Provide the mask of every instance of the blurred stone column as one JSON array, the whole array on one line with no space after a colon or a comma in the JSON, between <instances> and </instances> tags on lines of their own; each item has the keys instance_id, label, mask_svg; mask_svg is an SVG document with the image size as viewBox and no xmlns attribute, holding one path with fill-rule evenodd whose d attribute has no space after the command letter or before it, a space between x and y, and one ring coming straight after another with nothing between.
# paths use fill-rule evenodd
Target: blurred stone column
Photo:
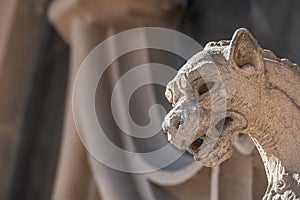
<instances>
[{"instance_id":1,"label":"blurred stone column","mask_svg":"<svg viewBox=\"0 0 300 200\"><path fill-rule=\"evenodd\" d=\"M211 190L211 200L241 200L239 199L248 200L252 200L252 191L253 171L252 156L250 155L246 156L241 154L235 150L231 158L219 166L212 169L212 173Z\"/></svg>"},{"instance_id":2,"label":"blurred stone column","mask_svg":"<svg viewBox=\"0 0 300 200\"><path fill-rule=\"evenodd\" d=\"M70 77L69 94L64 137L63 141L60 161L53 198L58 200L63 199L85 199L87 196L88 188L92 181L90 176L86 153L77 136L72 116L71 103L71 93L74 80L79 65L90 50L96 45L110 35L126 29L138 27L142 25L166 25L167 18L174 22L174 15L166 16L166 11L172 8L170 1L152 0L154 1L143 0L139 1L127 0L123 2L118 0L106 1L96 1L92 0L80 1L74 1L58 0L51 4L49 14L49 18L63 38L70 44L72 52L72 71ZM146 196L142 194L144 189L139 188L138 180L135 180L134 175L128 173L120 172L105 166L97 161L90 157L90 162L93 176L103 199L121 199L123 200L140 199ZM113 87L111 86L119 77L119 66L117 62L112 70L103 78L105 86L103 90L104 94L111 94ZM105 118L103 123L109 126L112 133L110 135L118 146L122 147L123 143L122 139L122 135L109 116L109 112L104 110L108 117ZM99 98L108 103L100 106L97 110L110 104L110 95L101 95L100 93ZM108 50L108 55L112 52L114 47ZM111 27L109 28L100 28L98 27ZM110 34L109 30L114 30Z\"/></svg>"},{"instance_id":3,"label":"blurred stone column","mask_svg":"<svg viewBox=\"0 0 300 200\"><path fill-rule=\"evenodd\" d=\"M101 163L92 156L89 156L89 159L92 171L93 176L97 184L98 189L101 193L101 197L105 200L115 199L126 200L137 199L141 199L140 193L138 191L137 186L132 177L132 174L119 171L111 168ZM121 148L126 148L123 143L122 134L116 125L115 126L114 120L111 115L110 107L111 103L111 96L115 82L119 79L120 74L119 70L120 66L118 61L111 63L108 69L106 74L102 76L96 94L96 102L100 102L102 103L96 104L96 110L104 117L99 117L101 124L109 128L105 133L114 144L115 145ZM117 46L112 44L108 47L106 53L105 58L113 57L113 54L117 52ZM105 32L106 34L106 38L115 34L116 34L114 27L108 27ZM98 145L102 147L104 141L99 141ZM126 159L118 161L121 162L126 162ZM78 109L84 109L83 107Z\"/></svg>"},{"instance_id":4,"label":"blurred stone column","mask_svg":"<svg viewBox=\"0 0 300 200\"><path fill-rule=\"evenodd\" d=\"M168 8L168 1L162 2L157 0L153 1L135 1L127 0L126 2L116 1L101 1L87 0L83 2L75 1L58 0L52 3L49 12L49 18L63 38L70 44L71 48L72 70L70 75L68 101L64 135L62 146L55 187L53 194L53 199L85 199L89 190L89 186L92 182L85 149L83 147L76 133L72 115L71 104L71 94L75 75L81 62L90 50L101 41L108 37L108 29L99 27L119 27L115 29L121 30L136 27L140 24L150 22L157 20L157 24L161 23L160 17L166 13L160 11ZM137 185L130 174L116 171L107 167L90 157L90 162L95 179L104 199L140 199ZM112 90L109 84L119 76L113 73L104 78L105 86L104 92L109 94ZM121 136L116 127L112 127L113 137L118 145L122 146ZM109 102L110 97L105 95L100 95L101 98ZM109 126L114 125L109 118L105 118L106 122ZM101 112L104 112L100 105Z\"/></svg>"},{"instance_id":5,"label":"blurred stone column","mask_svg":"<svg viewBox=\"0 0 300 200\"><path fill-rule=\"evenodd\" d=\"M71 51L71 64L69 78L69 85L66 109L65 121L63 137L61 145L61 152L56 177L56 181L54 186L53 197L54 200L66 199L67 200L76 200L87 199L90 191L90 187L93 187L93 182L87 157L87 153L80 140L77 134L72 113L72 92L74 79L81 63L90 51L101 41L102 41L104 36L102 31L96 26L85 21L80 14L76 5L63 2L64 1L58 1L53 3L49 13L50 18L55 25L60 24L63 20L65 25L57 27L59 32L68 33L63 35L70 45ZM69 21L64 21L67 17Z\"/></svg>"}]
</instances>

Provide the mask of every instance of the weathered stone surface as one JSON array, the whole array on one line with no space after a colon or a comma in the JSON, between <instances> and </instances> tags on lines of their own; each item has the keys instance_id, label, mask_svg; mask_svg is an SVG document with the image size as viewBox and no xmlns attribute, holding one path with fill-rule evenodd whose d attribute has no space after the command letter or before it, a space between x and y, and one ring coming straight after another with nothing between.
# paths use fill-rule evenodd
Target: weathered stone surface
<instances>
[{"instance_id":1,"label":"weathered stone surface","mask_svg":"<svg viewBox=\"0 0 300 200\"><path fill-rule=\"evenodd\" d=\"M300 199L300 166L299 147L300 141L299 128L300 114L299 110L300 100L299 90L300 78L300 67L286 59L280 59L269 50L260 48L256 40L247 29L237 29L231 41L210 42L205 46L204 50L195 55L181 68L176 76L168 85L166 89L166 97L174 107L166 117L163 126L164 130L170 134L171 142L180 149L186 149L193 155L195 159L207 166L216 166L231 157L234 140L240 134L249 134L259 151L265 166L268 180L268 186L264 199ZM217 68L218 73L212 70L213 68Z\"/></svg>"}]
</instances>

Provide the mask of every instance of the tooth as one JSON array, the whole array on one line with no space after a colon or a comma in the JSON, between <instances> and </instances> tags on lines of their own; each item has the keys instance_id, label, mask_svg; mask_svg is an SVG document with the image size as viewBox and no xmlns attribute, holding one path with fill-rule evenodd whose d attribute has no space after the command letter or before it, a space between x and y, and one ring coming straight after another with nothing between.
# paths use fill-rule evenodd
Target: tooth
<instances>
[{"instance_id":1,"label":"tooth","mask_svg":"<svg viewBox=\"0 0 300 200\"><path fill-rule=\"evenodd\" d=\"M172 137L170 133L167 133L168 142L169 141L171 141Z\"/></svg>"}]
</instances>

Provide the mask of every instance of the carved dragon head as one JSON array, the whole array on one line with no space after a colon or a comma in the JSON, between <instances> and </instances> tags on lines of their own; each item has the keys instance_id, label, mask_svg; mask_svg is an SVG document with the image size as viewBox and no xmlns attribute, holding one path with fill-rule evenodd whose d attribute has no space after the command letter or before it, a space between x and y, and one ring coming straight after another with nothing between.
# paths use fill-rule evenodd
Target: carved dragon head
<instances>
[{"instance_id":1,"label":"carved dragon head","mask_svg":"<svg viewBox=\"0 0 300 200\"><path fill-rule=\"evenodd\" d=\"M247 29L242 28L237 30L230 41L224 40L217 42L211 42L207 44L203 50L191 58L179 71L175 78L168 83L165 94L168 101L172 104L173 108L164 119L163 126L163 130L168 133L168 140L180 149L185 149L194 155L195 159L202 162L205 166L215 166L226 160L231 156L234 139L241 133L246 133L249 126L248 120L254 119L253 110L259 102L260 96L266 84L264 84L265 80L263 53L256 40Z\"/></svg>"}]
</instances>

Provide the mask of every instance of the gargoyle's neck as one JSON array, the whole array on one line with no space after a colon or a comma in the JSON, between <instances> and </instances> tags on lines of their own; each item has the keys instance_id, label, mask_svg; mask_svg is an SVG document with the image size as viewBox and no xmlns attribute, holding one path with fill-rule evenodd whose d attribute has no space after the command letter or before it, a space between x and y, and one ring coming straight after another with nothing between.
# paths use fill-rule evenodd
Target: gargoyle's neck
<instances>
[{"instance_id":1,"label":"gargoyle's neck","mask_svg":"<svg viewBox=\"0 0 300 200\"><path fill-rule=\"evenodd\" d=\"M256 120L258 131L250 135L252 138L262 158L265 168L268 180L268 186L264 200L283 199L297 200L300 196L300 153L299 149L300 139L300 134L298 134L298 128L295 122L290 119L300 120L299 118L293 118L293 116L282 116L284 115L270 112L273 116L268 114L266 118L260 117ZM277 109L281 110L278 106Z\"/></svg>"},{"instance_id":2,"label":"gargoyle's neck","mask_svg":"<svg viewBox=\"0 0 300 200\"><path fill-rule=\"evenodd\" d=\"M276 62L268 60L265 61L267 84L266 89L262 91L260 103L251 121L255 123L252 126L254 129L252 133L253 137L257 140L258 148L260 147L264 150L268 157L275 157L279 159L286 169L292 170L300 173L300 150L299 152L300 139L300 76L288 67Z\"/></svg>"},{"instance_id":3,"label":"gargoyle's neck","mask_svg":"<svg viewBox=\"0 0 300 200\"><path fill-rule=\"evenodd\" d=\"M300 197L300 153L299 149L300 143L300 112L299 107L295 98L291 97L291 91L285 91L281 88L285 88L285 90L291 89L295 87L295 85L288 87L287 83L278 77L278 85L274 82L269 82L270 85L261 97L260 105L257 107L256 114L251 120L252 121L250 135L259 151L265 166L269 184L267 194L273 196L285 193L286 192L293 192L290 194ZM292 81L290 83L299 84L298 82Z\"/></svg>"},{"instance_id":4,"label":"gargoyle's neck","mask_svg":"<svg viewBox=\"0 0 300 200\"><path fill-rule=\"evenodd\" d=\"M293 171L300 174L300 153L299 149L300 143L300 109L281 91L276 89L272 89L262 96L260 105L257 107L256 114L251 120L250 130L250 135L253 139L266 165L266 168L269 167L268 163L273 162L274 158L277 158L285 168L286 170Z\"/></svg>"}]
</instances>

